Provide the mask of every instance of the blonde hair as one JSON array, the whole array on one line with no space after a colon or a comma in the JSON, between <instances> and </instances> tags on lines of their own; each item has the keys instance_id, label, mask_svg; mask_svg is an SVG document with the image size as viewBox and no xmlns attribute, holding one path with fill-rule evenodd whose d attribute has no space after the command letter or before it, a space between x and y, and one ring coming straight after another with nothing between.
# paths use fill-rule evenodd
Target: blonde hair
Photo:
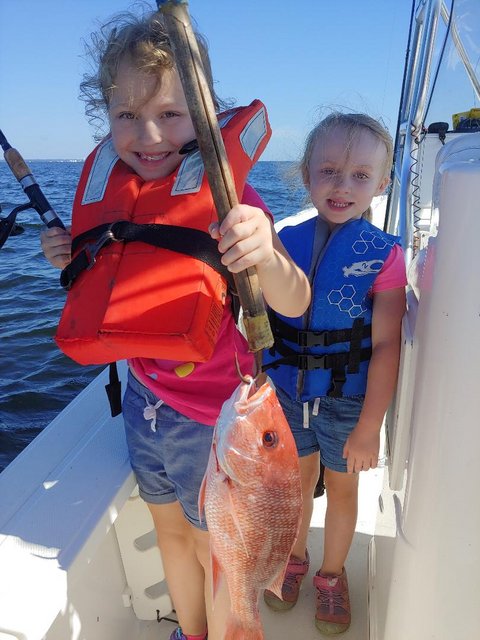
<instances>
[{"instance_id":1,"label":"blonde hair","mask_svg":"<svg viewBox=\"0 0 480 640\"><path fill-rule=\"evenodd\" d=\"M116 86L116 79L121 62L127 61L141 72L150 74L157 79L152 94L159 89L164 71L175 67L175 60L162 15L157 12L149 12L139 16L127 11L118 14L91 36L91 43L86 43L86 53L91 59L93 72L84 74L80 87L80 97L85 103L85 111L88 121L97 128L96 140L102 138L104 134L99 132L108 120L107 115L112 93ZM213 79L206 41L200 34L196 33L197 40L208 84L217 110L229 106L216 96L213 86Z\"/></svg>"},{"instance_id":2,"label":"blonde hair","mask_svg":"<svg viewBox=\"0 0 480 640\"><path fill-rule=\"evenodd\" d=\"M318 140L333 130L339 128L345 131L348 139L352 141L363 131L368 131L376 137L378 141L385 145L386 155L383 178L389 178L393 161L393 141L391 136L382 123L367 115L362 113L347 113L334 111L319 122L312 130L307 137L305 145L304 152L299 164L299 168L304 185L308 187L309 182L310 162L314 147ZM371 209L369 207L363 216L370 220L371 217Z\"/></svg>"}]
</instances>

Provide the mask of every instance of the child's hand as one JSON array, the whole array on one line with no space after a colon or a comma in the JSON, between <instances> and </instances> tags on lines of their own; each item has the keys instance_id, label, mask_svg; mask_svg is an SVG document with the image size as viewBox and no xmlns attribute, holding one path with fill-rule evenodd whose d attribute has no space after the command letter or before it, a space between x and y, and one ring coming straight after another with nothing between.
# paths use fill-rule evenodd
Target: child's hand
<instances>
[{"instance_id":1,"label":"child's hand","mask_svg":"<svg viewBox=\"0 0 480 640\"><path fill-rule=\"evenodd\" d=\"M221 224L215 223L211 224L209 230L211 236L215 239L219 239L218 248L223 255L221 261L233 274L253 266L264 265L274 258L274 252L272 236L272 227L270 221L261 209L247 205L239 204L232 209Z\"/></svg>"},{"instance_id":2,"label":"child's hand","mask_svg":"<svg viewBox=\"0 0 480 640\"><path fill-rule=\"evenodd\" d=\"M347 458L347 469L348 473L357 473L361 471L376 467L378 462L378 457L380 442L379 430L375 429L364 428L357 424L344 445L343 454L343 458Z\"/></svg>"},{"instance_id":3,"label":"child's hand","mask_svg":"<svg viewBox=\"0 0 480 640\"><path fill-rule=\"evenodd\" d=\"M46 228L41 233L41 246L45 256L52 266L62 269L70 263L71 259L71 226L64 230L58 227Z\"/></svg>"}]
</instances>

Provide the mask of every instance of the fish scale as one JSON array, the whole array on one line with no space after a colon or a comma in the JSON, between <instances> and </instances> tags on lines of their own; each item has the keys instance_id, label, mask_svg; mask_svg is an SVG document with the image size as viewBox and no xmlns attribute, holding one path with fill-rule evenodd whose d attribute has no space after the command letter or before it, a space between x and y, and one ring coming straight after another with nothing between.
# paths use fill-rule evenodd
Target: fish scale
<instances>
[{"instance_id":1,"label":"fish scale","mask_svg":"<svg viewBox=\"0 0 480 640\"><path fill-rule=\"evenodd\" d=\"M226 578L231 600L231 615L227 623L225 637L229 640L260 640L264 638L258 607L259 596L264 589L271 588L279 595L287 563L299 530L302 508L301 484L297 450L289 427L274 391L268 382L255 391L253 381L241 383L232 396L224 405L215 428L212 447L199 502L200 508L205 507L205 514L210 536L215 592L221 574Z\"/></svg>"}]
</instances>

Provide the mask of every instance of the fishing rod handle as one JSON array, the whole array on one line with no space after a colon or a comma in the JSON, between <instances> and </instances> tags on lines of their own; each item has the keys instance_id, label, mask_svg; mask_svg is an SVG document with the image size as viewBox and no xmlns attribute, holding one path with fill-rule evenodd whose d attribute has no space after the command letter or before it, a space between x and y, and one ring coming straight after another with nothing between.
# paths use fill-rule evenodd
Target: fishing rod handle
<instances>
[{"instance_id":1,"label":"fishing rod handle","mask_svg":"<svg viewBox=\"0 0 480 640\"><path fill-rule=\"evenodd\" d=\"M25 160L17 150L8 145L4 153L4 157L13 174L18 180L33 206L46 226L50 228L53 227L65 228L61 220L51 206L41 190Z\"/></svg>"},{"instance_id":2,"label":"fishing rod handle","mask_svg":"<svg viewBox=\"0 0 480 640\"><path fill-rule=\"evenodd\" d=\"M13 174L17 179L23 187L22 180L28 176L33 175L30 169L18 151L10 146L4 153L4 157L11 170Z\"/></svg>"}]
</instances>

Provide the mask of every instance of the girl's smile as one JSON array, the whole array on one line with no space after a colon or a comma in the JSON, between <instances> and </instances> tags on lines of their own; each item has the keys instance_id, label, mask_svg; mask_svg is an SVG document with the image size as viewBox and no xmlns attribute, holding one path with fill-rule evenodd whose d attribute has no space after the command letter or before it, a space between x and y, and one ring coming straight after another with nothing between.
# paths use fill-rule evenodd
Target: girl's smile
<instances>
[{"instance_id":1,"label":"girl's smile","mask_svg":"<svg viewBox=\"0 0 480 640\"><path fill-rule=\"evenodd\" d=\"M327 199L327 203L329 207L333 210L344 210L353 204L352 202L342 202L337 200Z\"/></svg>"},{"instance_id":2,"label":"girl's smile","mask_svg":"<svg viewBox=\"0 0 480 640\"><path fill-rule=\"evenodd\" d=\"M154 156L149 155L141 153L136 154L138 155L141 161L149 162L153 162L165 159L170 154L166 153L165 153Z\"/></svg>"}]
</instances>

